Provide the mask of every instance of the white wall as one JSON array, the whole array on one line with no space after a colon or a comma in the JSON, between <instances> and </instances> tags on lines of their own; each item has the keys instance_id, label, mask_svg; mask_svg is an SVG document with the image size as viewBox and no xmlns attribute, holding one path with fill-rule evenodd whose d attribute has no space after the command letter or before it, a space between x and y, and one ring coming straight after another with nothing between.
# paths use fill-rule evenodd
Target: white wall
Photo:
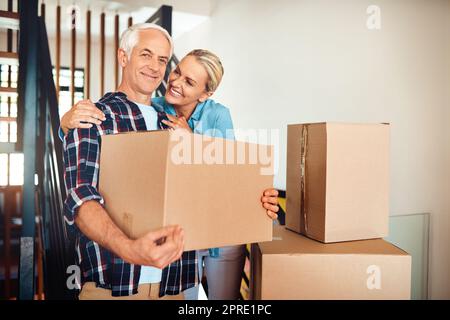
<instances>
[{"instance_id":1,"label":"white wall","mask_svg":"<svg viewBox=\"0 0 450 320\"><path fill-rule=\"evenodd\" d=\"M450 131L448 127L450 100L449 92L450 80L449 32L450 4L444 0L379 0L375 1L355 0L336 1L314 0L266 0L220 1L209 20L176 41L176 52L179 58L192 49L199 47L211 49L221 56L226 70L223 82L214 98L230 108L236 128L277 128L281 130L280 149L280 169L275 179L275 185L284 189L286 170L286 124L291 123L326 121L365 122L388 122L392 123L391 140L391 214L432 213L431 232L430 279L429 290L431 298L450 298L450 236L450 193ZM381 30L371 31L366 26L367 6L377 4L381 9Z\"/></svg>"},{"instance_id":2,"label":"white wall","mask_svg":"<svg viewBox=\"0 0 450 320\"><path fill-rule=\"evenodd\" d=\"M444 142L444 149L446 149L446 154L444 162L447 174L445 176L445 170L443 176L446 182L445 188L444 186L446 203L445 207L447 211L446 221L447 223L444 222L444 227L442 229L447 235L447 247L450 242L450 236L448 231L450 230L450 163L450 125L446 122L446 131L445 135L446 139ZM446 106L443 106L446 112L443 118L445 122L450 120L450 57L450 41L447 41L447 46L446 50L447 62L445 69L447 73L446 90ZM446 20L447 22L445 29L446 29L446 39L450 39L450 10L446 10L447 14ZM447 249L448 253L446 262L444 262L444 266L446 266L448 271L450 268L450 249L448 246ZM447 273L447 291L450 284L450 275Z\"/></svg>"}]
</instances>

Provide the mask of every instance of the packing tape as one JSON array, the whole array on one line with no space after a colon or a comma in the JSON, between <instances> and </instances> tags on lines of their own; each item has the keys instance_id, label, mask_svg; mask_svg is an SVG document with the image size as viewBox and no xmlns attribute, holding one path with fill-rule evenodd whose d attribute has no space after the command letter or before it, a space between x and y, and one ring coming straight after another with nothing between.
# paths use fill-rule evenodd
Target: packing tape
<instances>
[{"instance_id":1,"label":"packing tape","mask_svg":"<svg viewBox=\"0 0 450 320\"><path fill-rule=\"evenodd\" d=\"M307 162L306 160L307 156L308 138L308 125L304 124L302 127L301 144L301 182L300 180L301 188L301 193L300 198L301 196L300 219L300 228L302 232L307 233L308 228L307 221L306 198L306 171L307 173L306 166Z\"/></svg>"}]
</instances>

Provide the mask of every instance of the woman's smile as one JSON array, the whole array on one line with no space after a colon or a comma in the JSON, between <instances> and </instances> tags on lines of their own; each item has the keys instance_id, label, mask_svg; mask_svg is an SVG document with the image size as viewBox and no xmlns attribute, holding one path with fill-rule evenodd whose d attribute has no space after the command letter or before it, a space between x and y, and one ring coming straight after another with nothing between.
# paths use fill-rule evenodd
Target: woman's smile
<instances>
[{"instance_id":1,"label":"woman's smile","mask_svg":"<svg viewBox=\"0 0 450 320\"><path fill-rule=\"evenodd\" d=\"M176 89L170 85L169 93L174 97L176 98L181 97L183 96L180 90L178 89Z\"/></svg>"}]
</instances>

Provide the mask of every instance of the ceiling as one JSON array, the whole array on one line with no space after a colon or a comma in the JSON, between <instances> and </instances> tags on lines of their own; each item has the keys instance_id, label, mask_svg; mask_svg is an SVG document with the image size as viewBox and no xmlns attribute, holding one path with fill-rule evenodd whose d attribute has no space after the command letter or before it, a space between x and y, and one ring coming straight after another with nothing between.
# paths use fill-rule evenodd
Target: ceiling
<instances>
[{"instance_id":1,"label":"ceiling","mask_svg":"<svg viewBox=\"0 0 450 320\"><path fill-rule=\"evenodd\" d=\"M61 7L61 32L63 38L70 37L71 23L71 13L74 8L77 13L77 35L83 36L86 31L86 11L91 9L91 27L92 41L97 42L100 34L100 13L105 12L105 31L106 37L114 37L114 15L119 14L119 28L120 32L126 29L128 17L133 16L133 23L144 22L164 4L173 6L172 27L172 33L174 39L191 30L208 19L218 0L167 0L163 1L155 0L116 0L112 1L98 0L57 0L39 0L46 4L46 24L49 37L53 37L56 32L56 7L59 3Z\"/></svg>"},{"instance_id":2,"label":"ceiling","mask_svg":"<svg viewBox=\"0 0 450 320\"><path fill-rule=\"evenodd\" d=\"M209 16L214 8L216 4L217 0L131 0L116 0L112 1L98 0L84 0L85 3L89 3L92 5L95 3L99 3L95 5L104 5L109 10L115 10L117 9L126 11L130 9L134 11L139 9L143 7L151 7L158 8L162 5L170 5L177 11L199 15L204 15ZM73 0L71 1L69 0L68 3L73 3ZM61 2L66 0L60 0ZM79 2L84 2L82 1L76 1ZM48 2L50 0L45 0Z\"/></svg>"}]
</instances>

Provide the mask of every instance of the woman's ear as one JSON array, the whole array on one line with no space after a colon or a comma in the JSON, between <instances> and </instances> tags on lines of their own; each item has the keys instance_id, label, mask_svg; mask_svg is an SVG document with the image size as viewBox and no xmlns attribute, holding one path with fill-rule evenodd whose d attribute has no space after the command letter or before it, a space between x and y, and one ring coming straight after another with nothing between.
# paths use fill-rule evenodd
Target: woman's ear
<instances>
[{"instance_id":1,"label":"woman's ear","mask_svg":"<svg viewBox=\"0 0 450 320\"><path fill-rule=\"evenodd\" d=\"M214 92L210 91L211 92L205 92L200 96L201 97L197 100L201 103L205 101L210 97L212 96Z\"/></svg>"},{"instance_id":2,"label":"woman's ear","mask_svg":"<svg viewBox=\"0 0 450 320\"><path fill-rule=\"evenodd\" d=\"M117 53L117 57L119 65L123 68L127 65L128 61L128 56L126 52L121 48L119 48Z\"/></svg>"}]
</instances>

